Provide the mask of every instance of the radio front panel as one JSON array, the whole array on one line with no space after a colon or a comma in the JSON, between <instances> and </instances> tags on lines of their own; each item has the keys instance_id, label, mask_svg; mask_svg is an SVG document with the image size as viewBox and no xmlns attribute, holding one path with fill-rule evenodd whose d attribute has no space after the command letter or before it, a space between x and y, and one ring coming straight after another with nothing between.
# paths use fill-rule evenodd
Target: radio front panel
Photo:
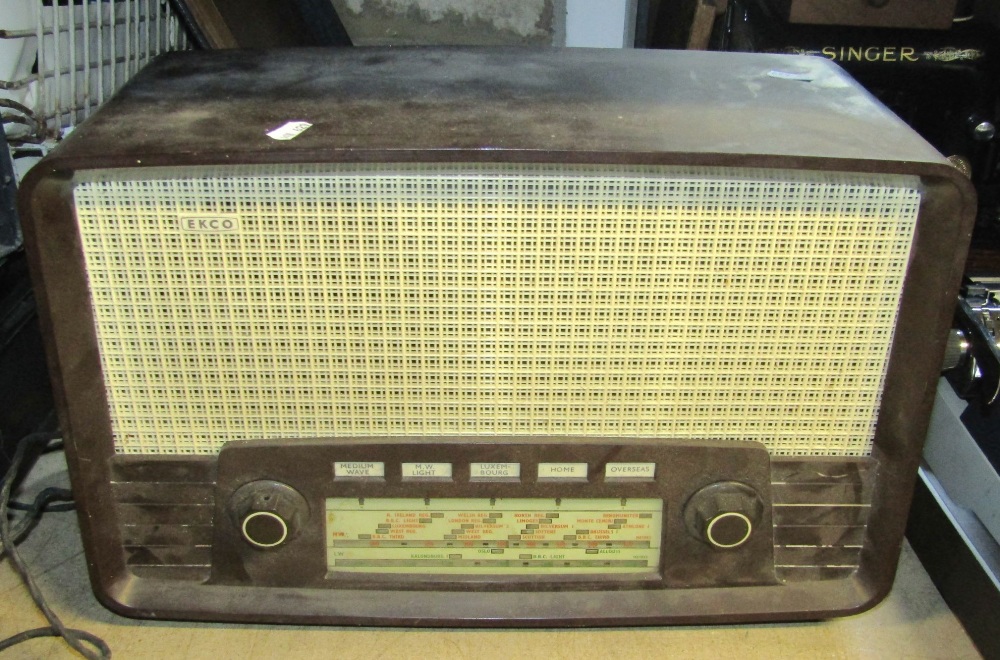
<instances>
[{"instance_id":1,"label":"radio front panel","mask_svg":"<svg viewBox=\"0 0 1000 660\"><path fill-rule=\"evenodd\" d=\"M707 623L821 618L857 612L876 604L891 586L973 212L972 188L947 162L832 65L817 58L662 52L360 49L189 54L161 58L69 137L25 178L21 208L87 556L97 596L116 612L142 617L327 624L527 626ZM288 121L301 129L293 135L274 130Z\"/></svg>"},{"instance_id":2,"label":"radio front panel","mask_svg":"<svg viewBox=\"0 0 1000 660\"><path fill-rule=\"evenodd\" d=\"M314 440L231 443L218 458L210 583L301 584L316 588L377 588L388 583L402 589L467 589L471 583L488 590L599 589L611 584L665 588L717 584L775 584L772 531L770 468L766 449L755 443L644 443L610 444L566 438L544 441L519 436L507 444L468 443L453 437L449 442L414 445ZM497 470L521 472L517 478L483 476Z\"/></svg>"}]
</instances>

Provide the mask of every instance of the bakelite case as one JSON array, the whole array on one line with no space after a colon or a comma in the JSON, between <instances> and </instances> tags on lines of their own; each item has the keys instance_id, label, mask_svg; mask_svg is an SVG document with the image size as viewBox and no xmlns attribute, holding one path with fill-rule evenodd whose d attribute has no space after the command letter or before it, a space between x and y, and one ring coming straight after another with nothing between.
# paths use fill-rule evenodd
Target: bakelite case
<instances>
[{"instance_id":1,"label":"bakelite case","mask_svg":"<svg viewBox=\"0 0 1000 660\"><path fill-rule=\"evenodd\" d=\"M177 53L156 60L30 172L21 189L21 208L91 580L101 602L121 614L153 618L426 626L579 626L817 619L861 611L880 601L891 587L975 204L971 186L948 162L832 64L817 58L738 54L600 50L357 49ZM414 268L420 283L444 277L444 233L436 234L441 176L494 183L519 176L614 182L627 175L656 188L660 178L754 180L739 203L674 200L650 216L677 218L700 204L709 210L684 227L662 218L641 263L630 250L646 224L604 219L603 213L647 213L653 202L565 202L571 212L537 232L545 202L520 196L507 207L535 211L488 233L481 228L495 219L466 187L457 219L477 269L501 277L487 243L525 251L507 269L528 284L497 287L449 265L485 318L505 290L516 298L503 312L526 328L525 297L562 294L570 319L622 318L622 333L675 332L680 344L634 343L619 353L592 330L566 329L599 367L579 373L556 360L559 317L536 313L530 346L553 348L521 372L516 361L500 364L499 337L516 323L469 326L483 353L465 353L441 378L480 374L465 388L433 390L444 402L415 402L372 379L419 379L406 366L374 373L397 354L366 355L366 379L351 371L361 350L388 346L392 313L420 317L425 353L448 343L427 333L447 326L438 314L474 314L436 289L422 289L416 306L383 302L408 286L389 276L397 231L419 214L383 219L376 209L370 233L352 223L362 204L341 201L336 228L310 233L320 241L351 229L354 243L336 242L338 269L294 269L301 243L273 243L249 257L256 217L267 217L278 235L303 218L322 228L327 193L287 193L301 179L348 181L358 173L385 178L415 176L434 193ZM430 507L442 498L614 499L652 498L663 502L658 562L638 573L498 574L329 570L329 498L401 498ZM832 180L862 218L887 206L867 188L895 181L918 197L893 288L880 303L842 284L865 280L872 234L854 235L838 255L800 253L854 220L831 215L813 237L796 236L796 223L826 204L782 201L788 180L809 191ZM309 273L357 284L360 298L383 301L364 344L335 343L359 329L333 317L358 310L334 305L318 313L330 335L281 336L294 320L269 319L268 335L242 344L226 335L249 274L197 269L213 257L223 269L252 259L282 259L287 278L262 295L271 309L298 310L298 295L330 300L335 287L294 288ZM844 299L862 321L882 307L889 324L874 346L875 378L849 380L834 337L828 362L814 346L809 358L777 359L766 347L807 345ZM331 400L281 405L280 386L251 386L279 364L282 378L309 362L311 383L323 382L332 346L353 390L317 389ZM871 435L829 444L807 430L839 428L836 411L811 420L810 401L850 397L854 385L867 387ZM741 335L794 338L791 342L753 344L737 361L723 362L701 338ZM742 265L761 265L766 246L775 269L756 283L784 283L767 310L755 302ZM752 534L727 532L735 548L715 548L704 539L705 526L728 510L727 525L752 521ZM660 254L675 242L674 227L701 236L707 226L721 249L697 263L698 245ZM653 296L672 281L710 282L715 302ZM544 242L557 262L578 264L573 287L558 289L559 268L533 271ZM471 463L518 463L520 476L491 482L472 478ZM145 396L172 377L172 369L195 373L161 400L124 400L122 387ZM448 463L451 475L424 481L404 478L402 463ZM542 463L585 463L585 476L555 481L538 478ZM240 366L224 401L199 400L218 380L222 363ZM366 480L334 477L336 462L382 463ZM171 335L211 317L217 333L175 345ZM606 478L608 463L656 465L636 479ZM612 244L581 228L586 207L616 237ZM277 201L271 206L227 185L241 176ZM615 403L643 378L662 385L643 390L646 404ZM503 404L490 398L501 389L515 404L500 422L479 414ZM227 299L188 282L214 274L226 282ZM254 546L241 536L250 511L263 511L254 532L267 548ZM266 135L292 120L312 125L289 140ZM739 209L766 208L794 223L776 226ZM119 180L141 192L94 203ZM828 267L825 276L795 275L799 258ZM629 379L638 358L666 367ZM101 269L111 262L127 264L111 285ZM599 404L586 399L595 383L609 383ZM617 303L584 307L589 291ZM89 233L102 214L112 218L100 236ZM404 208L373 196L368 209ZM630 300L658 323L637 322ZM364 246L378 241L380 272ZM129 431L130 414L154 430ZM547 401L583 397L578 409ZM507 389L482 384L497 375L507 379ZM806 373L809 360L837 371ZM242 234L211 233L231 221ZM865 330L846 321L838 337ZM606 267L619 284L595 281ZM296 362L298 341L314 352ZM363 432L343 431L350 414ZM516 538L491 545L504 555ZM794 307L801 323L782 325ZM553 386L568 373L577 385ZM742 236L722 244L724 229ZM717 338L718 353L736 345ZM603 262L604 244L619 251ZM677 313L692 330L676 330Z\"/></svg>"}]
</instances>

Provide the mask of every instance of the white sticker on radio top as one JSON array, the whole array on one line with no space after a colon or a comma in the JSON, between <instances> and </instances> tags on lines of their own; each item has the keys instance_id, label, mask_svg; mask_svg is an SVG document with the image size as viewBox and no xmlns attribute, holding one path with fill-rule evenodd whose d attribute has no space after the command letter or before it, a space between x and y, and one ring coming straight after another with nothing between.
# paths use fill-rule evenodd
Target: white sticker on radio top
<instances>
[{"instance_id":1,"label":"white sticker on radio top","mask_svg":"<svg viewBox=\"0 0 1000 660\"><path fill-rule=\"evenodd\" d=\"M807 71L790 71L772 70L767 73L769 77L787 80L810 82L816 78L815 74Z\"/></svg>"},{"instance_id":2,"label":"white sticker on radio top","mask_svg":"<svg viewBox=\"0 0 1000 660\"><path fill-rule=\"evenodd\" d=\"M275 140L290 140L296 137L312 126L311 123L303 121L290 121L277 128L265 134Z\"/></svg>"}]
</instances>

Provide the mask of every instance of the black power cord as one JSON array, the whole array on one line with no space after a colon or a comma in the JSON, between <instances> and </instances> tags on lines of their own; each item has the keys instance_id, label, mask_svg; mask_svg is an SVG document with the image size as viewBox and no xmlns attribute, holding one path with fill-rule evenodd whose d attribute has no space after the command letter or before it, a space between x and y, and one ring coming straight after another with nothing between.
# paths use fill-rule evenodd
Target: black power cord
<instances>
[{"instance_id":1,"label":"black power cord","mask_svg":"<svg viewBox=\"0 0 1000 660\"><path fill-rule=\"evenodd\" d=\"M37 519L41 513L50 512L63 512L76 510L71 490L55 487L49 487L41 490L31 504L13 500L8 503L8 510L24 511L26 518ZM54 502L62 502L59 504L51 504Z\"/></svg>"},{"instance_id":2,"label":"black power cord","mask_svg":"<svg viewBox=\"0 0 1000 660\"><path fill-rule=\"evenodd\" d=\"M71 495L64 489L47 489L38 495L33 504L28 507L29 511L13 529L8 516L11 493L14 481L27 450L36 446L47 446L56 437L50 433L36 433L24 437L19 443L0 490L0 539L5 557L10 559L12 565L31 595L34 602L49 622L50 626L24 631L0 641L0 652L21 642L39 637L54 636L62 637L68 645L89 660L102 660L111 658L111 650L102 639L85 631L67 628L49 606L19 554L17 544L33 526L39 513L53 500L65 499Z\"/></svg>"}]
</instances>

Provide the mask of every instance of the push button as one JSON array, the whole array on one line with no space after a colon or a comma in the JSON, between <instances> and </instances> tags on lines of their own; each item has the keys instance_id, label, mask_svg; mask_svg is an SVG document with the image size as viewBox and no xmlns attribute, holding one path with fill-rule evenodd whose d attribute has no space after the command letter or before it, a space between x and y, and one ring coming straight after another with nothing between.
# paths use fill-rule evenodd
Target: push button
<instances>
[{"instance_id":1,"label":"push button","mask_svg":"<svg viewBox=\"0 0 1000 660\"><path fill-rule=\"evenodd\" d=\"M334 479L375 479L379 480L384 479L385 473L385 467L384 462L352 461L354 462L334 462Z\"/></svg>"},{"instance_id":2,"label":"push button","mask_svg":"<svg viewBox=\"0 0 1000 660\"><path fill-rule=\"evenodd\" d=\"M633 463L615 462L606 463L605 472L605 479L654 479L657 465L653 462L637 462Z\"/></svg>"},{"instance_id":3,"label":"push button","mask_svg":"<svg viewBox=\"0 0 1000 660\"><path fill-rule=\"evenodd\" d=\"M538 463L538 481L575 480L586 479L588 475L588 463Z\"/></svg>"},{"instance_id":4,"label":"push button","mask_svg":"<svg viewBox=\"0 0 1000 660\"><path fill-rule=\"evenodd\" d=\"M401 473L402 479L412 481L452 479L452 463L401 463Z\"/></svg>"},{"instance_id":5,"label":"push button","mask_svg":"<svg viewBox=\"0 0 1000 660\"><path fill-rule=\"evenodd\" d=\"M470 480L487 481L514 480L519 479L521 475L521 463L495 463L477 462L470 464Z\"/></svg>"}]
</instances>

